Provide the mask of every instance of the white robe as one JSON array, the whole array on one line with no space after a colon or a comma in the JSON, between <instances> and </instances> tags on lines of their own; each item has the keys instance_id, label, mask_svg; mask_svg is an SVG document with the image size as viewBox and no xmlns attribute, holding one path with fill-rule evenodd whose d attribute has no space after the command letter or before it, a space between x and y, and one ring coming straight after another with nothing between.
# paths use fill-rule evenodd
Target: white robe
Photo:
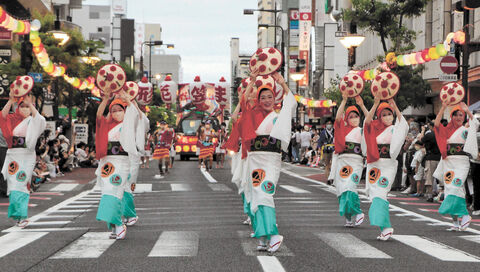
<instances>
[{"instance_id":1,"label":"white robe","mask_svg":"<svg viewBox=\"0 0 480 272\"><path fill-rule=\"evenodd\" d=\"M445 197L449 195L454 195L465 199L465 189L464 185L468 176L470 165L469 157L466 155L451 155L443 159L441 159L433 175L436 178L444 183L445 189ZM464 144L463 151L469 154L474 158L476 158L478 154L478 146L476 137L476 133L479 125L479 122L475 119L469 121L469 129L464 126L458 128L447 140L447 144Z\"/></svg>"},{"instance_id":2,"label":"white robe","mask_svg":"<svg viewBox=\"0 0 480 272\"><path fill-rule=\"evenodd\" d=\"M25 137L26 148L9 148L7 151L4 163L2 169L2 175L6 178L8 186L7 189L7 195L13 190L26 193L30 193L26 185L30 183L33 171L36 161L36 157L35 148L38 137L42 134L46 126L46 122L44 117L37 113L35 117L30 116L26 118L13 129L13 136L20 137ZM16 171L9 171L9 164L16 165Z\"/></svg>"},{"instance_id":3,"label":"white robe","mask_svg":"<svg viewBox=\"0 0 480 272\"><path fill-rule=\"evenodd\" d=\"M149 129L149 120L143 112L138 112L139 118L135 120L135 134L136 152L133 154L129 154L130 162L130 171L125 189L125 191L129 193L133 193L132 188L132 184L137 184L138 175L141 162L141 156L145 156L145 135Z\"/></svg>"},{"instance_id":4,"label":"white robe","mask_svg":"<svg viewBox=\"0 0 480 272\"><path fill-rule=\"evenodd\" d=\"M398 163L397 158L405 141L405 139L408 133L408 124L403 116L401 119L397 119L396 124L388 127L376 138L377 144L390 144L390 158L381 158L377 161L367 164L366 181L366 190L370 200L377 197L387 201L387 195L393 184L397 171ZM375 173L375 175L370 175L371 173Z\"/></svg>"}]
</instances>

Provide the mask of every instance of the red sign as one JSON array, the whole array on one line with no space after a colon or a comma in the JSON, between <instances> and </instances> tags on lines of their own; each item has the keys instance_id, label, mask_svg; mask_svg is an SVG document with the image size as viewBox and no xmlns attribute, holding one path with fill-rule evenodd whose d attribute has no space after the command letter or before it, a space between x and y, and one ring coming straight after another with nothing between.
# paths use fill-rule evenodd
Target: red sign
<instances>
[{"instance_id":1,"label":"red sign","mask_svg":"<svg viewBox=\"0 0 480 272\"><path fill-rule=\"evenodd\" d=\"M299 86L308 86L309 80L308 76L309 74L309 51L304 50L300 50L302 51L299 51L299 59L304 59L305 61L305 65L304 76L299 82Z\"/></svg>"},{"instance_id":2,"label":"red sign","mask_svg":"<svg viewBox=\"0 0 480 272\"><path fill-rule=\"evenodd\" d=\"M0 40L11 40L12 38L12 32L2 27L0 27Z\"/></svg>"},{"instance_id":3,"label":"red sign","mask_svg":"<svg viewBox=\"0 0 480 272\"><path fill-rule=\"evenodd\" d=\"M300 15L300 20L307 21L311 21L312 19L312 13L310 12L301 12Z\"/></svg>"},{"instance_id":4,"label":"red sign","mask_svg":"<svg viewBox=\"0 0 480 272\"><path fill-rule=\"evenodd\" d=\"M299 10L292 10L294 9L290 10L290 20L299 20L300 16L299 14Z\"/></svg>"},{"instance_id":5,"label":"red sign","mask_svg":"<svg viewBox=\"0 0 480 272\"><path fill-rule=\"evenodd\" d=\"M453 74L458 68L458 62L456 58L452 56L446 56L444 57L443 57L440 63L440 68L444 73L449 74Z\"/></svg>"}]
</instances>

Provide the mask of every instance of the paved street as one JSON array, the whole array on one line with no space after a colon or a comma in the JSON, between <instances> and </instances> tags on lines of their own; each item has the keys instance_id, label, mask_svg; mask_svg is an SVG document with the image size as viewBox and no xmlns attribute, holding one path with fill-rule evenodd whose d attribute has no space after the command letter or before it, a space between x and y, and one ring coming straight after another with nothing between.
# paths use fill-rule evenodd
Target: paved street
<instances>
[{"instance_id":1,"label":"paved street","mask_svg":"<svg viewBox=\"0 0 480 272\"><path fill-rule=\"evenodd\" d=\"M176 161L173 171L164 180L153 180L156 168L142 169L135 199L140 221L134 226L128 228L126 240L109 240L106 225L95 220L96 210L100 196L93 182L93 169L76 169L74 173L56 180L54 184L44 184L38 192L32 195L30 213L32 223L27 229L21 230L12 226L13 222L6 219L8 198L0 198L0 271L76 271L300 271L474 271L480 269L480 220L477 216L467 232L453 233L445 230L449 221L436 213L439 205L395 193L391 195L392 224L395 229L394 239L387 242L376 241L379 230L368 225L368 219L360 228L348 229L343 227L344 221L338 214L337 200L332 188L319 181L323 176L321 171L285 164L276 193L277 219L280 233L286 237L280 251L272 255L256 252L256 240L249 238L250 228L240 223L244 220L241 200L230 180L229 169L214 169L211 176L205 175L197 167L197 162ZM367 214L368 204L366 198L362 198L362 208Z\"/></svg>"}]
</instances>

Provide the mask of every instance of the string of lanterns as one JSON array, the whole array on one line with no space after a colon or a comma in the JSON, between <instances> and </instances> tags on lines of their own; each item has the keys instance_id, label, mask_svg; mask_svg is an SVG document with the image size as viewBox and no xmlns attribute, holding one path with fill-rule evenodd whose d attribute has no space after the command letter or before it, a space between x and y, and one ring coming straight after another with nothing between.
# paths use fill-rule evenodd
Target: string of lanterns
<instances>
[{"instance_id":1,"label":"string of lanterns","mask_svg":"<svg viewBox=\"0 0 480 272\"><path fill-rule=\"evenodd\" d=\"M457 44L465 44L465 33L462 31L458 31L449 33L443 43L438 44L435 46L430 47L416 52L412 52L407 54L403 54L396 56L395 52L389 52L385 58L385 62L381 63L375 68L364 70L356 71L357 74L365 80L373 80L377 75L383 71L390 71L390 67L391 68L398 66L405 66L421 64L434 60L436 60L447 55L450 49L452 41Z\"/></svg>"},{"instance_id":2,"label":"string of lanterns","mask_svg":"<svg viewBox=\"0 0 480 272\"><path fill-rule=\"evenodd\" d=\"M297 102L298 102L310 108L328 108L334 106L336 106L336 103L331 100L315 100L301 96L302 95L295 94L294 96Z\"/></svg>"},{"instance_id":3,"label":"string of lanterns","mask_svg":"<svg viewBox=\"0 0 480 272\"><path fill-rule=\"evenodd\" d=\"M24 35L29 33L30 31L30 22L27 20L19 20L15 18L10 15L1 7L0 8L0 27L2 27L10 31L19 35Z\"/></svg>"}]
</instances>

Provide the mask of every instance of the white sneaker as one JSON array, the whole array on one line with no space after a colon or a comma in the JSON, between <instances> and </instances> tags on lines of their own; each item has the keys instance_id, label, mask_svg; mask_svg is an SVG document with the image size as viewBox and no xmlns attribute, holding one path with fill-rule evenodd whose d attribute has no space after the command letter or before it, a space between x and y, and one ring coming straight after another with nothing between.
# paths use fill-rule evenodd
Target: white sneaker
<instances>
[{"instance_id":1,"label":"white sneaker","mask_svg":"<svg viewBox=\"0 0 480 272\"><path fill-rule=\"evenodd\" d=\"M471 221L472 217L469 215L465 215L463 216L462 216L459 229L462 231L465 231L468 227Z\"/></svg>"},{"instance_id":2,"label":"white sneaker","mask_svg":"<svg viewBox=\"0 0 480 272\"><path fill-rule=\"evenodd\" d=\"M355 218L355 222L354 225L357 226L361 225L363 222L365 217L364 213L360 213L362 214L357 214Z\"/></svg>"},{"instance_id":3,"label":"white sneaker","mask_svg":"<svg viewBox=\"0 0 480 272\"><path fill-rule=\"evenodd\" d=\"M25 219L19 221L16 223L16 227L17 226L23 229L24 228L29 224L29 220Z\"/></svg>"},{"instance_id":4,"label":"white sneaker","mask_svg":"<svg viewBox=\"0 0 480 272\"><path fill-rule=\"evenodd\" d=\"M477 216L480 215L480 210L476 210L472 212L472 216L473 215Z\"/></svg>"},{"instance_id":5,"label":"white sneaker","mask_svg":"<svg viewBox=\"0 0 480 272\"><path fill-rule=\"evenodd\" d=\"M116 239L119 240L123 240L125 238L127 229L126 225L123 225L119 226L115 226Z\"/></svg>"},{"instance_id":6,"label":"white sneaker","mask_svg":"<svg viewBox=\"0 0 480 272\"><path fill-rule=\"evenodd\" d=\"M122 221L124 224L127 223L128 219L127 221L127 218L122 218Z\"/></svg>"},{"instance_id":7,"label":"white sneaker","mask_svg":"<svg viewBox=\"0 0 480 272\"><path fill-rule=\"evenodd\" d=\"M162 175L156 175L155 174L154 179L162 179L165 177Z\"/></svg>"},{"instance_id":8,"label":"white sneaker","mask_svg":"<svg viewBox=\"0 0 480 272\"><path fill-rule=\"evenodd\" d=\"M411 192L411 191L410 187L409 187L400 193L405 194L410 194Z\"/></svg>"},{"instance_id":9,"label":"white sneaker","mask_svg":"<svg viewBox=\"0 0 480 272\"><path fill-rule=\"evenodd\" d=\"M352 220L350 220L346 219L346 223L345 223L344 227L351 228L353 228L355 226Z\"/></svg>"},{"instance_id":10,"label":"white sneaker","mask_svg":"<svg viewBox=\"0 0 480 272\"><path fill-rule=\"evenodd\" d=\"M257 251L267 251L268 249L268 247L263 237L259 239L258 238L259 244L257 247Z\"/></svg>"},{"instance_id":11,"label":"white sneaker","mask_svg":"<svg viewBox=\"0 0 480 272\"><path fill-rule=\"evenodd\" d=\"M116 228L114 227L113 226L112 231L110 234L109 238L112 239L116 239L117 237L116 232Z\"/></svg>"},{"instance_id":12,"label":"white sneaker","mask_svg":"<svg viewBox=\"0 0 480 272\"><path fill-rule=\"evenodd\" d=\"M250 237L253 238L255 237L255 233L253 232L251 232Z\"/></svg>"},{"instance_id":13,"label":"white sneaker","mask_svg":"<svg viewBox=\"0 0 480 272\"><path fill-rule=\"evenodd\" d=\"M394 229L392 228L386 228L381 232L380 236L377 237L377 240L386 241L390 238L393 234Z\"/></svg>"},{"instance_id":14,"label":"white sneaker","mask_svg":"<svg viewBox=\"0 0 480 272\"><path fill-rule=\"evenodd\" d=\"M460 228L456 226L453 226L449 228L448 227L447 231L453 231L451 232L456 231L460 231Z\"/></svg>"},{"instance_id":15,"label":"white sneaker","mask_svg":"<svg viewBox=\"0 0 480 272\"><path fill-rule=\"evenodd\" d=\"M243 225L251 225L251 221L250 217L247 217L247 219L243 221Z\"/></svg>"},{"instance_id":16,"label":"white sneaker","mask_svg":"<svg viewBox=\"0 0 480 272\"><path fill-rule=\"evenodd\" d=\"M284 237L280 235L273 235L270 240L268 251L269 253L273 253L277 251L280 247L283 241Z\"/></svg>"},{"instance_id":17,"label":"white sneaker","mask_svg":"<svg viewBox=\"0 0 480 272\"><path fill-rule=\"evenodd\" d=\"M136 224L138 220L138 216L129 218L128 219L126 223L127 226L132 226Z\"/></svg>"}]
</instances>

